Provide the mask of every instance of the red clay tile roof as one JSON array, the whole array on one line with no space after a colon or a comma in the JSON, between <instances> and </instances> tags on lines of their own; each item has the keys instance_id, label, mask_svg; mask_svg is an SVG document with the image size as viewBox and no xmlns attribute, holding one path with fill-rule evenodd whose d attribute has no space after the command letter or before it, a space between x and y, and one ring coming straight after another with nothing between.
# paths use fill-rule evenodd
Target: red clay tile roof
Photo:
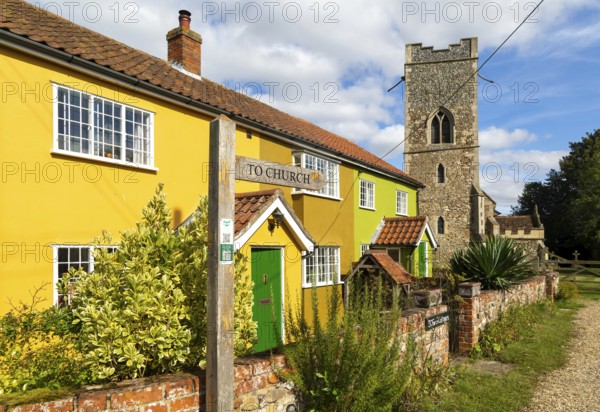
<instances>
[{"instance_id":1,"label":"red clay tile roof","mask_svg":"<svg viewBox=\"0 0 600 412\"><path fill-rule=\"evenodd\" d=\"M534 217L531 215L525 215L523 216L496 216L495 218L499 225L500 234L504 234L507 232L514 234L518 234L518 230L524 230L524 234L530 234L532 229L541 229L541 227L536 227L534 221Z\"/></svg>"},{"instance_id":2,"label":"red clay tile roof","mask_svg":"<svg viewBox=\"0 0 600 412\"><path fill-rule=\"evenodd\" d=\"M409 246L412 247L417 246L420 241L428 219L424 216L417 216L415 217L398 217L384 218L383 224L379 231L378 237L373 244L378 245Z\"/></svg>"},{"instance_id":3,"label":"red clay tile roof","mask_svg":"<svg viewBox=\"0 0 600 412\"><path fill-rule=\"evenodd\" d=\"M347 139L323 129L307 121L287 114L259 101L206 79L198 80L187 75L174 68L166 61L148 54L78 25L24 1L14 0L0 0L0 29L84 59L113 70L227 112L229 116L243 118L263 125L271 129L312 144L344 158L354 160L388 173L416 186L425 186L420 181L382 160L373 154Z\"/></svg>"},{"instance_id":4,"label":"red clay tile roof","mask_svg":"<svg viewBox=\"0 0 600 412\"><path fill-rule=\"evenodd\" d=\"M235 195L234 220L234 231L236 235L252 221L260 215L263 209L275 200L274 196L279 189L274 189L272 190L268 190L245 193L240 193Z\"/></svg>"},{"instance_id":5,"label":"red clay tile roof","mask_svg":"<svg viewBox=\"0 0 600 412\"><path fill-rule=\"evenodd\" d=\"M373 257L376 261L390 276L399 285L413 282L414 278L401 264L393 260L386 250L379 250L373 249L365 252L365 255L369 255Z\"/></svg>"}]
</instances>

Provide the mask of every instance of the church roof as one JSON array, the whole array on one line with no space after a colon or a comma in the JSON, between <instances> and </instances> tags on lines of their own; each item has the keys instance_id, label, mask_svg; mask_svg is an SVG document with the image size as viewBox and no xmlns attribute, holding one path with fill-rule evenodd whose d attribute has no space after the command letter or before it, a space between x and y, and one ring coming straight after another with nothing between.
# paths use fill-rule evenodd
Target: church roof
<instances>
[{"instance_id":1,"label":"church roof","mask_svg":"<svg viewBox=\"0 0 600 412\"><path fill-rule=\"evenodd\" d=\"M154 90L158 89L179 95L182 101L194 102L215 112L225 114L234 120L239 119L285 136L289 139L298 140L351 161L356 161L375 170L389 174L415 187L424 187L423 183L351 141L300 118L285 113L255 99L204 78L198 79L187 75L173 67L168 62L76 24L68 20L21 0L0 0L0 33L13 34L12 41L20 40L28 48L41 50L47 53L49 48L73 64L97 71L101 68L111 76L118 75L129 77L135 87ZM35 43L35 47L23 40L26 39Z\"/></svg>"},{"instance_id":2,"label":"church roof","mask_svg":"<svg viewBox=\"0 0 600 412\"><path fill-rule=\"evenodd\" d=\"M499 225L500 234L506 234L507 232L510 234L517 234L519 230L523 230L525 234L529 234L534 229L542 229L544 225L536 225L534 219L534 215L524 215L522 216L496 216L495 218Z\"/></svg>"}]
</instances>

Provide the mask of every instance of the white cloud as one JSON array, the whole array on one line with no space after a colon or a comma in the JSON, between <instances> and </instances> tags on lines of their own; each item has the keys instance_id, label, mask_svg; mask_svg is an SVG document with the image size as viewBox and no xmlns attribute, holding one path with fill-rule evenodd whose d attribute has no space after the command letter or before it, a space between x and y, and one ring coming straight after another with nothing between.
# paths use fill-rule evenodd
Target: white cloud
<instances>
[{"instance_id":1,"label":"white cloud","mask_svg":"<svg viewBox=\"0 0 600 412\"><path fill-rule=\"evenodd\" d=\"M569 152L563 151L522 150L512 150L484 151L482 150L480 154L480 161L481 169L487 166L492 167L497 164L509 166L513 168L519 167L523 170L527 164L527 169L525 175L530 176L529 181L536 180L542 180L545 176L545 172L553 168L557 170L559 160ZM505 170L503 174L512 173ZM533 172L534 167L537 172ZM541 176L539 171L543 172ZM533 167L528 165L534 165Z\"/></svg>"},{"instance_id":2,"label":"white cloud","mask_svg":"<svg viewBox=\"0 0 600 412\"><path fill-rule=\"evenodd\" d=\"M550 169L557 169L559 160L569 152L563 151L519 150L482 150L480 157L480 185L497 203L498 210L505 214L510 213L510 206L517 204L518 197L522 192L524 185L529 182L538 181L543 181Z\"/></svg>"},{"instance_id":3,"label":"white cloud","mask_svg":"<svg viewBox=\"0 0 600 412\"><path fill-rule=\"evenodd\" d=\"M382 129L367 140L367 148L372 152L381 157L387 154L384 159L385 161L390 162L394 160L402 160L404 149L404 125L400 124L395 124Z\"/></svg>"},{"instance_id":4,"label":"white cloud","mask_svg":"<svg viewBox=\"0 0 600 412\"><path fill-rule=\"evenodd\" d=\"M524 129L518 128L511 131L493 126L491 126L479 132L479 139L482 149L483 150L509 148L519 144L528 143L537 140L537 136L534 134Z\"/></svg>"}]
</instances>

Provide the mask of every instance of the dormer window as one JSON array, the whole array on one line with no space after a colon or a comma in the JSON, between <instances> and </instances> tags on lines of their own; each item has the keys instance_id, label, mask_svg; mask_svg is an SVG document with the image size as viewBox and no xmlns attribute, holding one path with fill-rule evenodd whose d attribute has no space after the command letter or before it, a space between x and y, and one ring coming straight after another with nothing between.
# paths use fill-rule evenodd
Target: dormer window
<instances>
[{"instance_id":1,"label":"dormer window","mask_svg":"<svg viewBox=\"0 0 600 412\"><path fill-rule=\"evenodd\" d=\"M454 142L453 133L453 122L450 114L445 110L441 109L433 118L431 124L431 144L438 144L442 143L446 144Z\"/></svg>"}]
</instances>

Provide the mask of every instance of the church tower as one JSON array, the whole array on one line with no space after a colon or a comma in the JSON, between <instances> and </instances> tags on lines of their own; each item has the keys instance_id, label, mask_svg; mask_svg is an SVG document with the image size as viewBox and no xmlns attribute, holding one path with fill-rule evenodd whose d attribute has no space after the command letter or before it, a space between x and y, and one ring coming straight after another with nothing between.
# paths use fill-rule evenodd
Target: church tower
<instances>
[{"instance_id":1,"label":"church tower","mask_svg":"<svg viewBox=\"0 0 600 412\"><path fill-rule=\"evenodd\" d=\"M494 217L494 202L479 188L479 163L477 83L478 52L477 38L461 39L460 44L450 45L448 49L438 50L418 44L406 45L405 81L406 85L405 124L405 171L427 185L419 194L419 214L428 216L440 245L435 258L436 267L443 266L448 260L452 252L463 247L471 240L481 241L487 232L498 232Z\"/></svg>"}]
</instances>

